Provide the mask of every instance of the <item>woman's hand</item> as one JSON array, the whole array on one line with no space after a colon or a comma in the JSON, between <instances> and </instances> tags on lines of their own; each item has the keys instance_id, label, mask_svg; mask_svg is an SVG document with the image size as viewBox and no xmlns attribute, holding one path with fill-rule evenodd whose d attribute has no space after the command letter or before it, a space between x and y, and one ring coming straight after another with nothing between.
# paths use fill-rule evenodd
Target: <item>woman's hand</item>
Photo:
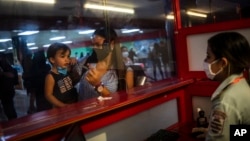
<instances>
[{"instance_id":1,"label":"woman's hand","mask_svg":"<svg viewBox=\"0 0 250 141\"><path fill-rule=\"evenodd\" d=\"M85 79L86 77L86 79L90 84L94 86L98 85L101 81L101 79L105 73L106 73L109 68L110 63L111 53L103 60L98 62L99 63L93 64L87 64L89 69L87 73Z\"/></svg>"}]
</instances>

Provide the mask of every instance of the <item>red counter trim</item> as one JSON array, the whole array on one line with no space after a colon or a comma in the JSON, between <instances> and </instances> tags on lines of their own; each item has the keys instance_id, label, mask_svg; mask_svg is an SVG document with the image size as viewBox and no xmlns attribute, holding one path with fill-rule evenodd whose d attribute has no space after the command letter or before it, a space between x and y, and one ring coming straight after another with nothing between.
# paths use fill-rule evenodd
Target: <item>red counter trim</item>
<instances>
[{"instance_id":1,"label":"red counter trim","mask_svg":"<svg viewBox=\"0 0 250 141\"><path fill-rule=\"evenodd\" d=\"M233 30L245 29L250 28L250 19L248 18L249 19L245 19L230 21L221 22L217 23L200 25L178 29L175 31L175 35L176 54L176 61L177 65L178 77L183 78L206 78L204 71L191 71L189 70L189 66L187 50L187 36L191 35L207 33L218 32Z\"/></svg>"},{"instance_id":2,"label":"red counter trim","mask_svg":"<svg viewBox=\"0 0 250 141\"><path fill-rule=\"evenodd\" d=\"M121 92L114 94L112 100L105 101L99 102L96 98L76 103L64 108L50 110L30 115L14 120L8 122L2 123L3 133L6 140L18 140L30 138L45 133L55 130L63 128L67 126L72 123L79 123L83 125L83 129L85 132L89 132L117 121L128 117L154 106L172 99L178 98L178 103L183 104L185 100L183 98L184 93L183 88L194 82L194 79L185 80L181 80L175 79L173 80L165 80L154 83L150 85L145 86L136 88L131 94L126 94L125 92ZM180 114L180 120L185 120L185 114L184 110L181 110ZM112 117L110 117L110 113L112 113Z\"/></svg>"},{"instance_id":3,"label":"red counter trim","mask_svg":"<svg viewBox=\"0 0 250 141\"><path fill-rule=\"evenodd\" d=\"M175 92L171 93L166 92L156 97L151 97L151 98L144 101L140 101L127 106L124 106L121 111L121 109L114 111L112 111L112 116L109 115L109 113L105 113L105 115L101 115L101 117L97 117L97 119L91 120L93 119L87 120L87 121L83 123L82 128L85 134L90 132L106 126L118 121L119 121L132 116L141 112L149 109L153 107L161 104L168 101L175 99L177 99L178 104L176 105L181 105L179 104L180 102L178 101L183 101L182 95L184 95L184 90L180 89ZM179 113L180 117L185 116L185 114L181 113Z\"/></svg>"}]
</instances>

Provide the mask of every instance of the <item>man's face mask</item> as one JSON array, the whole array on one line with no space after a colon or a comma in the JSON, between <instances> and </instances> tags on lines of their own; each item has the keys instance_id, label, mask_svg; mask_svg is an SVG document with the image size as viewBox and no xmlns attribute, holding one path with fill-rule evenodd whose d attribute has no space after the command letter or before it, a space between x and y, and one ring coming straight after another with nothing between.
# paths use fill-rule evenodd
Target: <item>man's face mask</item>
<instances>
[{"instance_id":1,"label":"man's face mask","mask_svg":"<svg viewBox=\"0 0 250 141\"><path fill-rule=\"evenodd\" d=\"M211 68L212 64L216 63L218 60L216 60L211 63L204 62L203 64L204 68L204 70L206 74L209 79L213 80L215 76L221 72L222 72L223 68L222 68L217 72L216 73L212 72Z\"/></svg>"}]
</instances>

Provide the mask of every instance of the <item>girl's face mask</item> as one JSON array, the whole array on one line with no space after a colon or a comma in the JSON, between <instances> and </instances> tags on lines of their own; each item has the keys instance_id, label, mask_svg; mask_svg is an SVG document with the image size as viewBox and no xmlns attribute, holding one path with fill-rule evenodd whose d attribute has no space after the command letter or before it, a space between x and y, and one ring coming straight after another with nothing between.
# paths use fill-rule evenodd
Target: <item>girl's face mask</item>
<instances>
[{"instance_id":1,"label":"girl's face mask","mask_svg":"<svg viewBox=\"0 0 250 141\"><path fill-rule=\"evenodd\" d=\"M215 76L221 72L222 72L223 68L222 68L217 72L216 73L212 72L211 68L212 64L216 63L218 60L216 60L211 63L204 62L203 64L204 68L204 70L206 74L209 79L213 80Z\"/></svg>"}]
</instances>

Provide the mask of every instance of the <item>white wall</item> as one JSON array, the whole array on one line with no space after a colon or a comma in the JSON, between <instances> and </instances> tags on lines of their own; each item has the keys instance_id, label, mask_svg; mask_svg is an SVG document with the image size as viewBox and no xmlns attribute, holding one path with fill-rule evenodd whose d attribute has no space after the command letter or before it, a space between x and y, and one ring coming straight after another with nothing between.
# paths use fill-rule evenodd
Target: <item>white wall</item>
<instances>
[{"instance_id":1,"label":"white wall","mask_svg":"<svg viewBox=\"0 0 250 141\"><path fill-rule=\"evenodd\" d=\"M140 113L136 115L110 125L100 129L92 132L85 135L87 139L87 141L142 141L144 140L152 134L156 132L160 129L165 129L170 126L178 122L178 115L177 100L175 99L170 101L169 101L145 111Z\"/></svg>"},{"instance_id":2,"label":"white wall","mask_svg":"<svg viewBox=\"0 0 250 141\"><path fill-rule=\"evenodd\" d=\"M206 56L207 42L208 39L212 36L220 32L212 32L214 33L197 34L188 36L187 39L188 60L189 62L189 71L203 71L203 62ZM249 29L232 30L240 33L244 36L246 37L250 44L250 29L248 28Z\"/></svg>"}]
</instances>

